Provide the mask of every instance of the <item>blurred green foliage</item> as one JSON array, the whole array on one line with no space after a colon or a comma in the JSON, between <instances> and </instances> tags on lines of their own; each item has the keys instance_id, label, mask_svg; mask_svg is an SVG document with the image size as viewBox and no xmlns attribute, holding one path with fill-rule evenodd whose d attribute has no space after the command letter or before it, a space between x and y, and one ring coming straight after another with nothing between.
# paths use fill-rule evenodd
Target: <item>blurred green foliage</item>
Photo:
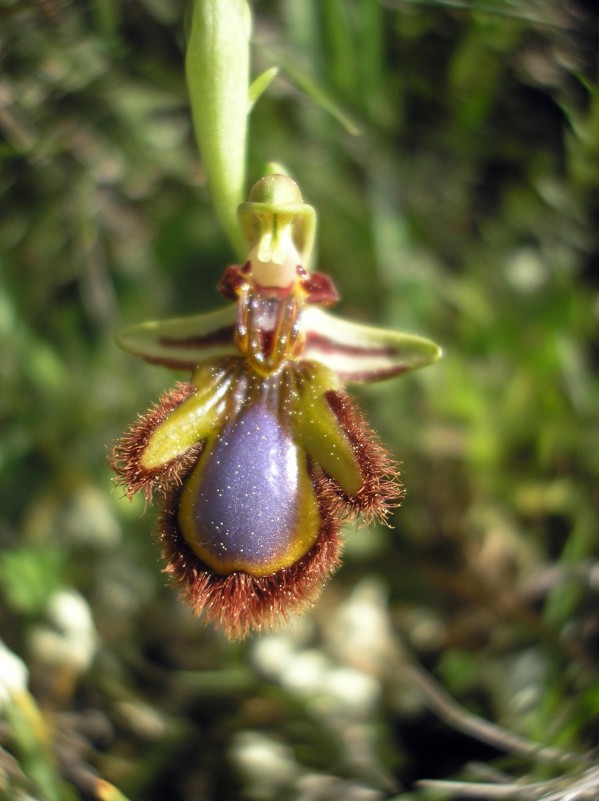
<instances>
[{"instance_id":1,"label":"blurred green foliage","mask_svg":"<svg viewBox=\"0 0 599 801\"><path fill-rule=\"evenodd\" d=\"M598 515L599 114L597 8L590 1L292 0L254 1L253 76L277 65L281 71L251 114L249 182L273 159L285 163L320 217L318 267L331 273L341 291L343 314L429 336L444 345L445 359L421 374L358 393L387 444L402 461L408 495L391 529L347 535L346 564L308 617L275 635L233 646L189 616L160 572L152 512L113 493L105 453L129 420L174 379L117 351L112 338L120 324L207 310L220 303L213 286L232 257L211 207L193 138L184 77L185 5L168 0L6 0L0 7L0 546L0 636L24 661L46 733L24 735L9 704L0 732L0 799L118 799L111 782L133 801L227 799L324 801L428 798L433 791L413 782L441 777L502 782L584 776L559 764L503 755L433 716L396 654L413 654L464 707L532 741L584 753L597 745L599 704Z\"/></svg>"}]
</instances>

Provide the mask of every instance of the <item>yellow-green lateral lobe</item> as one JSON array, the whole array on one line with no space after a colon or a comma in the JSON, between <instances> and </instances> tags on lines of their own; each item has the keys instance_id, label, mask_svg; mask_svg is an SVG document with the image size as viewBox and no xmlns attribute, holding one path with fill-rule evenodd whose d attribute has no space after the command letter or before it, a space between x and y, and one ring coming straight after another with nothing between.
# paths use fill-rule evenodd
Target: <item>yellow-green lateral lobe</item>
<instances>
[{"instance_id":1,"label":"yellow-green lateral lobe","mask_svg":"<svg viewBox=\"0 0 599 801\"><path fill-rule=\"evenodd\" d=\"M174 410L153 432L141 457L140 464L143 469L150 471L166 465L196 443L207 438L218 427L223 411L218 404L218 399L212 391L194 394Z\"/></svg>"},{"instance_id":2,"label":"yellow-green lateral lobe","mask_svg":"<svg viewBox=\"0 0 599 801\"><path fill-rule=\"evenodd\" d=\"M331 409L325 397L327 391L338 388L338 381L332 372L319 365L309 365L316 373L311 381L302 383L300 390L300 397L295 407L292 422L295 439L298 443L326 473L337 482L346 493L352 495L358 492L363 482L363 476L351 443Z\"/></svg>"}]
</instances>

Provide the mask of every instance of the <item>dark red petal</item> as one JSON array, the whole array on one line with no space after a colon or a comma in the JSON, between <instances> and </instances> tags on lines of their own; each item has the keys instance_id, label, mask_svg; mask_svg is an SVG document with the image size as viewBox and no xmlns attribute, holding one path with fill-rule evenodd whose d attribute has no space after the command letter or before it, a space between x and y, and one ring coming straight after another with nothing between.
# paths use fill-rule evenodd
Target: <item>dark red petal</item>
<instances>
[{"instance_id":1,"label":"dark red petal","mask_svg":"<svg viewBox=\"0 0 599 801\"><path fill-rule=\"evenodd\" d=\"M245 284L246 280L243 276L244 271L247 272L245 264L243 268L237 265L230 265L225 271L217 285L217 289L221 295L230 300L236 301L238 298L238 289Z\"/></svg>"},{"instance_id":2,"label":"dark red petal","mask_svg":"<svg viewBox=\"0 0 599 801\"><path fill-rule=\"evenodd\" d=\"M302 287L307 293L307 302L311 304L316 304L326 306L330 306L336 304L339 300L339 294L332 279L327 274L317 272L307 274L301 283Z\"/></svg>"},{"instance_id":3,"label":"dark red petal","mask_svg":"<svg viewBox=\"0 0 599 801\"><path fill-rule=\"evenodd\" d=\"M325 582L340 564L341 539L339 535L339 523L331 514L324 496L319 498L321 525L319 537L309 552L294 564L268 576L256 577L244 571L236 571L226 575L219 575L206 566L194 553L184 539L177 522L180 489L174 489L165 500L160 520L160 537L163 557L167 564L165 570L182 589L184 598L196 614L203 614L206 621L215 624L231 639L241 639L253 631L273 627L288 620L289 614L298 612L315 600Z\"/></svg>"},{"instance_id":4,"label":"dark red petal","mask_svg":"<svg viewBox=\"0 0 599 801\"><path fill-rule=\"evenodd\" d=\"M179 382L174 388L161 396L156 404L144 415L140 415L138 419L116 444L109 455L109 461L117 476L117 484L124 487L129 498L141 490L149 501L153 491L167 492L174 486L180 485L182 478L188 471L191 465L196 462L202 447L202 443L192 446L183 454L162 467L151 470L144 469L139 462L151 436L158 426L183 402L195 393L196 389L190 382Z\"/></svg>"},{"instance_id":5,"label":"dark red petal","mask_svg":"<svg viewBox=\"0 0 599 801\"><path fill-rule=\"evenodd\" d=\"M332 478L322 475L322 489L334 513L338 515L357 513L368 523L375 519L386 522L392 508L399 505L404 495L404 490L399 480L399 464L381 443L379 437L369 424L360 408L347 392L340 390L326 393L327 400L351 443L363 477L362 486L355 495L346 494Z\"/></svg>"}]
</instances>

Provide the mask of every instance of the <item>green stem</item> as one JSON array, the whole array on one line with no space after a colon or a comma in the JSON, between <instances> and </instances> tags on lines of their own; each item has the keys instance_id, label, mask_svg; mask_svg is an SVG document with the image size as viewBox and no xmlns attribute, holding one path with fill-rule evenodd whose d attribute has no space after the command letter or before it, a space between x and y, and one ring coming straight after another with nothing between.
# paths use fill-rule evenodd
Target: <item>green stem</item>
<instances>
[{"instance_id":1,"label":"green stem","mask_svg":"<svg viewBox=\"0 0 599 801\"><path fill-rule=\"evenodd\" d=\"M186 57L186 70L194 127L211 196L216 213L239 258L245 257L244 241L239 228L236 215L237 206L244 200L249 99L249 43L251 27L251 13L246 0L195 0Z\"/></svg>"}]
</instances>

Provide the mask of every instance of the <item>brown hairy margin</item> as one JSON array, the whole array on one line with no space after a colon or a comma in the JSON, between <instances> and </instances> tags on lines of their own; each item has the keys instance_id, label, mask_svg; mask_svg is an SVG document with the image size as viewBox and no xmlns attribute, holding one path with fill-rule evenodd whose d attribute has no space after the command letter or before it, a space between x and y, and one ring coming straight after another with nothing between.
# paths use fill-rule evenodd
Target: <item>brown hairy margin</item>
<instances>
[{"instance_id":1,"label":"brown hairy margin","mask_svg":"<svg viewBox=\"0 0 599 801\"><path fill-rule=\"evenodd\" d=\"M340 564L341 542L338 522L328 507L328 503L320 489L320 481L315 483L321 518L321 526L318 540L307 553L294 564L267 576L254 576L244 571L235 571L227 575L219 575L201 561L188 545L179 529L177 518L181 488L176 488L165 498L159 522L159 538L166 567L165 571L181 589L184 599L198 616L203 613L205 621L222 629L229 639L242 639L255 630L276 628L278 624L287 622L291 613L297 613L315 601L324 584Z\"/></svg>"},{"instance_id":2,"label":"brown hairy margin","mask_svg":"<svg viewBox=\"0 0 599 801\"><path fill-rule=\"evenodd\" d=\"M150 437L159 425L182 403L197 391L190 382L178 382L174 388L163 394L147 413L138 416L137 420L114 446L109 455L109 462L117 477L116 485L124 487L127 496L131 497L139 491L143 491L146 500L150 500L155 490L165 494L173 487L181 484L183 476L188 472L191 465L196 462L203 447L202 443L198 443L188 449L185 453L159 468L147 471L139 464Z\"/></svg>"},{"instance_id":3,"label":"brown hairy margin","mask_svg":"<svg viewBox=\"0 0 599 801\"><path fill-rule=\"evenodd\" d=\"M346 494L336 481L325 475L321 479L323 489L334 513L341 516L349 514L360 514L367 524L376 519L385 524L391 511L400 504L405 492L399 479L399 464L382 444L377 434L370 426L362 410L345 390L332 390L326 393L326 399L351 443L363 477L363 484L355 495Z\"/></svg>"}]
</instances>

